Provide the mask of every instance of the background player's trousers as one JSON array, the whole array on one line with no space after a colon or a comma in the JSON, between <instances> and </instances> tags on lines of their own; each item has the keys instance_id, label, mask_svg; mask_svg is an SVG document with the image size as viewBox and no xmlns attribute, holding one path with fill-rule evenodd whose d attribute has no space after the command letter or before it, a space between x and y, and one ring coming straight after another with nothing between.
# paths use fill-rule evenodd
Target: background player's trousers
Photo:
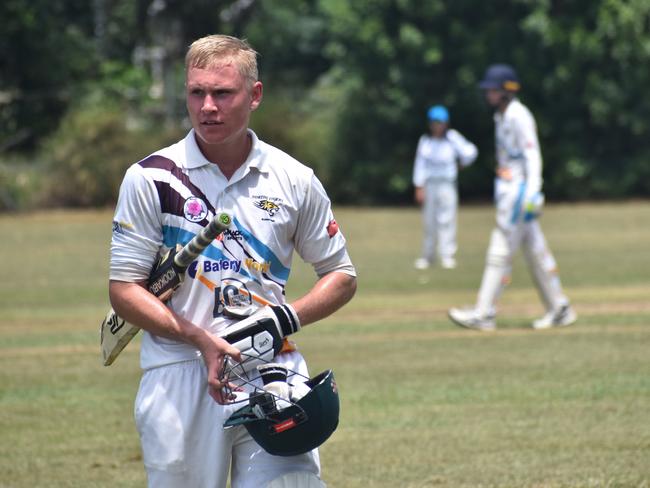
<instances>
[{"instance_id":1,"label":"background player's trousers","mask_svg":"<svg viewBox=\"0 0 650 488\"><path fill-rule=\"evenodd\" d=\"M422 251L421 257L433 262L437 254L441 258L453 258L457 250L457 218L458 196L456 181L429 179L425 185L425 198L422 209L423 236Z\"/></svg>"},{"instance_id":2,"label":"background player's trousers","mask_svg":"<svg viewBox=\"0 0 650 488\"><path fill-rule=\"evenodd\" d=\"M492 233L486 256L486 264L477 299L476 308L480 315L494 315L496 311L496 303L505 286L509 283L513 258L517 251L522 248L529 271L542 301L547 311L557 310L568 302L561 285L556 262L547 243L538 218L530 218L523 212L523 206L526 187L525 183L497 180L495 195L497 209L496 226Z\"/></svg>"},{"instance_id":3,"label":"background player's trousers","mask_svg":"<svg viewBox=\"0 0 650 488\"><path fill-rule=\"evenodd\" d=\"M320 464L317 450L298 456L286 457L272 456L265 451L252 439L243 425L223 430L222 425L232 413L242 407L244 402L224 406L216 403L208 393L206 369L202 360L198 359L152 369L144 372L136 399L135 410L136 423L140 436L149 488L225 488L230 470L232 488L262 488L275 478L292 471L308 471L320 476ZM308 377L305 361L298 352L279 355L276 360Z\"/></svg>"}]
</instances>

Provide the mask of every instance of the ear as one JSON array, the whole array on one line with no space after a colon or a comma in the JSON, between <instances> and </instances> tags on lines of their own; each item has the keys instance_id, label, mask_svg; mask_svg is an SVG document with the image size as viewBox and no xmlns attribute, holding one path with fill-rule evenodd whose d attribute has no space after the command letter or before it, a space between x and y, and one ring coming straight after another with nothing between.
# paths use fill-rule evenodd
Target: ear
<instances>
[{"instance_id":1,"label":"ear","mask_svg":"<svg viewBox=\"0 0 650 488\"><path fill-rule=\"evenodd\" d=\"M263 97L263 85L261 81L256 81L253 85L251 92L250 110L253 111L257 109L261 102Z\"/></svg>"}]
</instances>

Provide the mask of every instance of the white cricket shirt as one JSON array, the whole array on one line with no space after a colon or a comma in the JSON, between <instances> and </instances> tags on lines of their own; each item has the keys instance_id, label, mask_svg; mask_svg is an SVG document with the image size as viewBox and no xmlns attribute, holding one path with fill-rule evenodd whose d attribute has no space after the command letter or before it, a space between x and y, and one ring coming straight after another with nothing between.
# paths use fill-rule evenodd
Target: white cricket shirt
<instances>
[{"instance_id":1,"label":"white cricket shirt","mask_svg":"<svg viewBox=\"0 0 650 488\"><path fill-rule=\"evenodd\" d=\"M526 195L533 195L541 191L542 183L542 158L538 140L536 124L532 113L516 97L508 105L503 114L497 112L494 116L495 124L496 154L498 166L497 173L502 179L517 183L526 183Z\"/></svg>"},{"instance_id":2,"label":"white cricket shirt","mask_svg":"<svg viewBox=\"0 0 650 488\"><path fill-rule=\"evenodd\" d=\"M334 219L329 198L312 170L280 150L259 140L253 131L249 131L252 147L248 158L229 180L200 152L193 130L182 140L130 166L123 180L114 219L111 247L110 279L131 282L146 280L160 250L186 244L206 225L215 213L227 212L233 220L230 228L209 246L188 269L184 282L168 303L169 307L195 324L214 333L218 333L232 321L222 316L223 306L279 304L285 301L284 290L291 271L293 249L307 262L311 263L319 276L335 270L355 275L345 245L346 241ZM197 358L201 353L192 346L144 332L141 349L141 365L144 369Z\"/></svg>"},{"instance_id":3,"label":"white cricket shirt","mask_svg":"<svg viewBox=\"0 0 650 488\"><path fill-rule=\"evenodd\" d=\"M467 166L474 162L478 154L477 147L454 129L448 129L444 138L435 138L429 135L422 135L419 139L414 163L413 180L414 187L423 187L428 180L456 181L458 171L457 164Z\"/></svg>"}]
</instances>

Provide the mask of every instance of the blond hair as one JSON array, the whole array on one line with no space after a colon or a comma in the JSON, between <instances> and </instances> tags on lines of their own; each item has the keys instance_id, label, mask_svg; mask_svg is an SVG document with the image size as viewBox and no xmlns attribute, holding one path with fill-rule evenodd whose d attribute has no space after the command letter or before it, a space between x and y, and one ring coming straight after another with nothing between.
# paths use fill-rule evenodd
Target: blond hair
<instances>
[{"instance_id":1,"label":"blond hair","mask_svg":"<svg viewBox=\"0 0 650 488\"><path fill-rule=\"evenodd\" d=\"M209 35L193 42L188 49L185 59L185 68L186 72L191 68L206 69L217 65L232 63L237 67L240 73L251 85L258 80L257 53L245 40L230 36L224 35Z\"/></svg>"}]
</instances>

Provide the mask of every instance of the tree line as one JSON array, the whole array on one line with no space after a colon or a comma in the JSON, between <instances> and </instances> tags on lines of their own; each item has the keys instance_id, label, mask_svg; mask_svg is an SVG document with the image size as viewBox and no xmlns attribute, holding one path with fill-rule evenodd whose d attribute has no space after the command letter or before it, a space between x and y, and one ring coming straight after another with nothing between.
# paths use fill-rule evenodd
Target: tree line
<instances>
[{"instance_id":1,"label":"tree line","mask_svg":"<svg viewBox=\"0 0 650 488\"><path fill-rule=\"evenodd\" d=\"M426 109L439 102L449 106L452 124L480 147L479 160L459 177L462 199L483 199L490 196L494 159L492 116L476 86L486 67L495 61L515 65L522 82L521 98L536 115L545 163L545 190L549 198L571 200L648 196L650 188L650 146L646 143L650 114L650 100L643 95L650 81L650 3L644 0L496 0L489 2L430 0L225 0L10 0L0 5L0 209L41 204L86 206L112 204L125 167L161 145L176 139L188 128L183 105L183 55L190 42L199 36L218 32L247 38L260 54L260 70L266 96L252 123L262 138L282 148L314 168L335 201L352 204L402 204L412 201L411 174L416 141L426 129Z\"/></svg>"}]
</instances>

